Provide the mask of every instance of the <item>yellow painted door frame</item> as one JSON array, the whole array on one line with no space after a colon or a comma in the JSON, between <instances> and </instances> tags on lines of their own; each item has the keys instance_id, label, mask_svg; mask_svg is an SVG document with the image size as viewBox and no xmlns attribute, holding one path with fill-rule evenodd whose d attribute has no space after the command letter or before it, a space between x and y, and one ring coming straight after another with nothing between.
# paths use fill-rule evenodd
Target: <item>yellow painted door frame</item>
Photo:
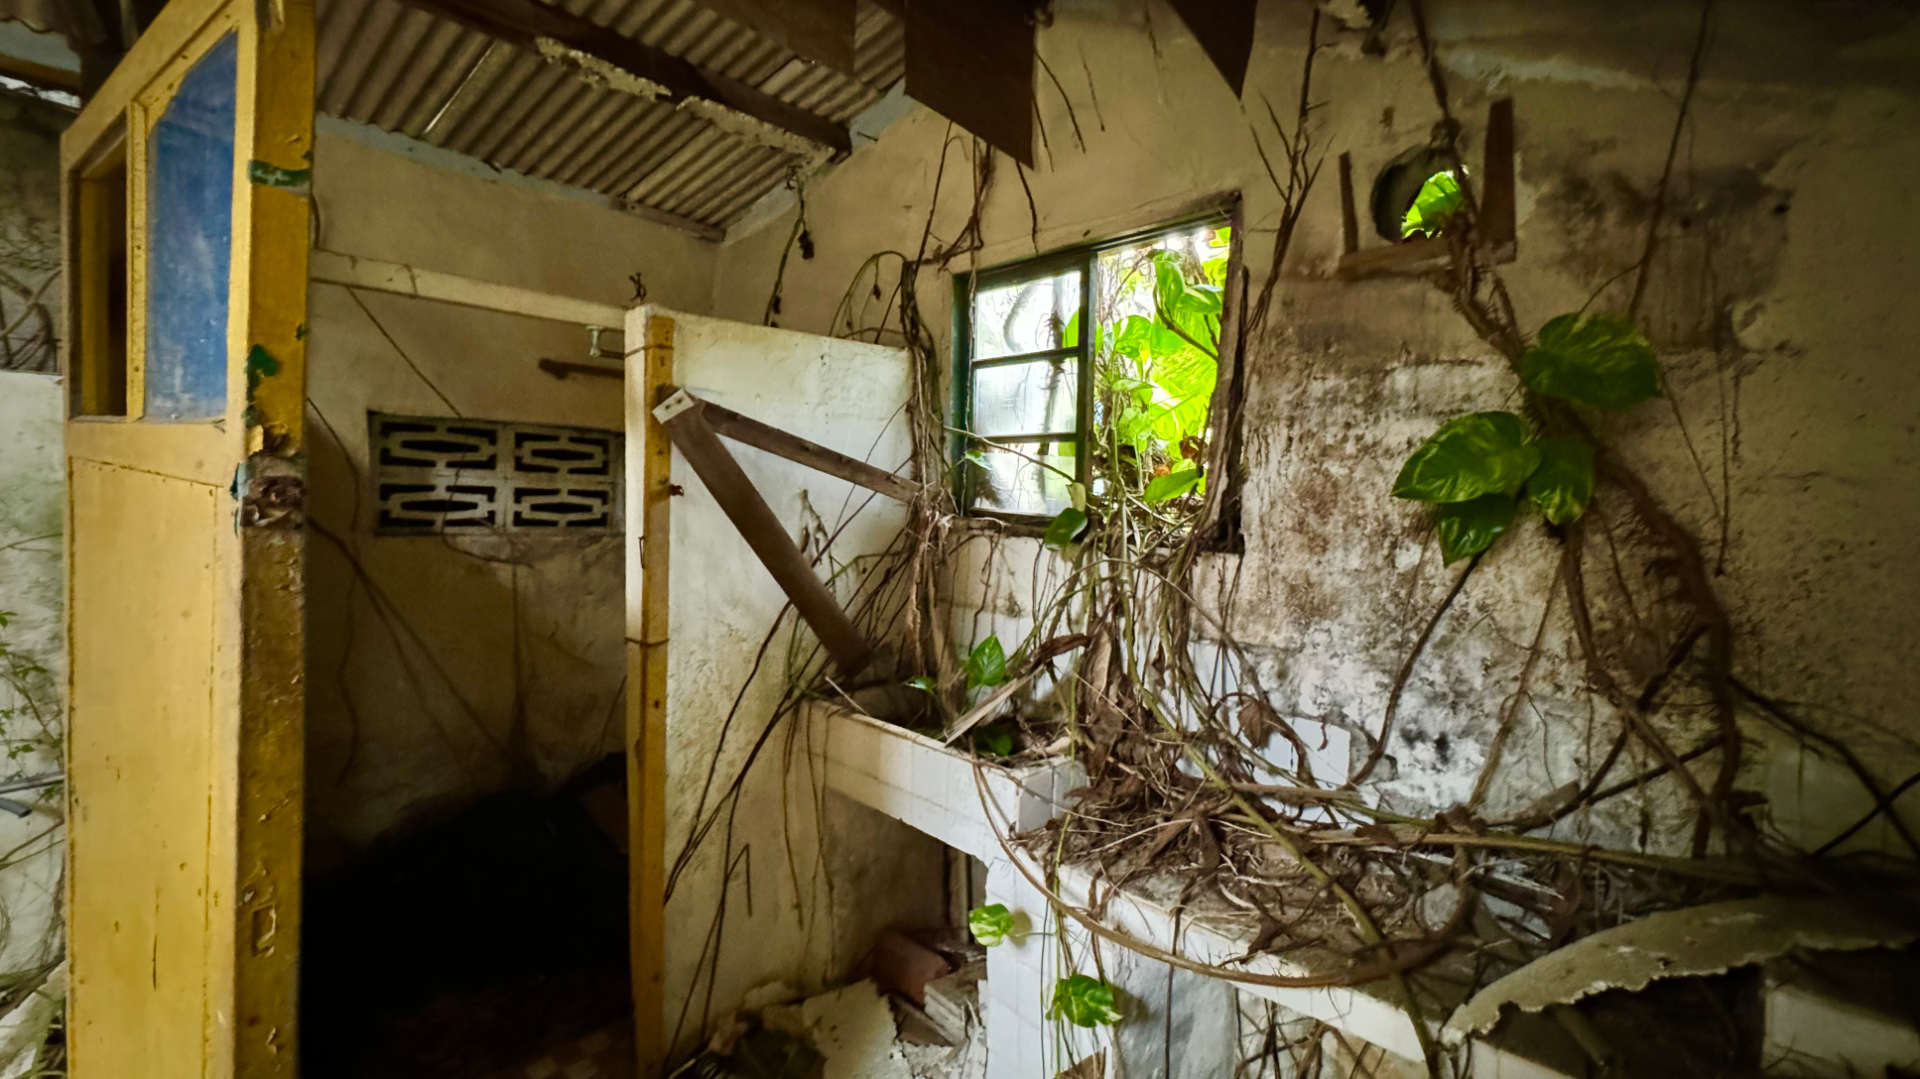
<instances>
[{"instance_id":1,"label":"yellow painted door frame","mask_svg":"<svg viewBox=\"0 0 1920 1079\"><path fill-rule=\"evenodd\" d=\"M667 718L672 443L652 411L675 388L674 323L671 316L646 309L628 314L628 340L641 340L642 347L626 357L629 543L638 543L637 559L629 562L630 594L637 578L639 601L637 624L629 621L627 731L630 939L630 960L635 1011L635 1047L639 1079L661 1079L670 1050L665 1033L666 728Z\"/></svg>"},{"instance_id":2,"label":"yellow painted door frame","mask_svg":"<svg viewBox=\"0 0 1920 1079\"><path fill-rule=\"evenodd\" d=\"M171 0L73 122L61 143L69 302L62 365L69 386L67 559L69 692L67 921L70 953L69 1068L74 1079L289 1079L297 1073L296 1004L304 766L304 432L306 304L314 86L313 0ZM202 199L224 196L230 212L221 235ZM189 158L210 172L169 172Z\"/></svg>"}]
</instances>

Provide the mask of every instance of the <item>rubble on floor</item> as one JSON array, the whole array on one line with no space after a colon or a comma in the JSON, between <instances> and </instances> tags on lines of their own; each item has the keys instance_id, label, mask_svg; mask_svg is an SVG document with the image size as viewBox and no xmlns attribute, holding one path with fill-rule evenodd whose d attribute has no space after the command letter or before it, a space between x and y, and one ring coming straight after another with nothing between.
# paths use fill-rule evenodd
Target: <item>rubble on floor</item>
<instances>
[{"instance_id":1,"label":"rubble on floor","mask_svg":"<svg viewBox=\"0 0 1920 1079\"><path fill-rule=\"evenodd\" d=\"M884 994L873 980L864 980L805 999L766 1006L756 1014L739 1015L715 1037L709 1049L674 1073L678 1079L985 1079L986 1036L979 1018L979 970L965 968L927 982L927 996L942 1017L940 1021L910 1002ZM957 1037L950 1037L945 1024L959 1018Z\"/></svg>"}]
</instances>

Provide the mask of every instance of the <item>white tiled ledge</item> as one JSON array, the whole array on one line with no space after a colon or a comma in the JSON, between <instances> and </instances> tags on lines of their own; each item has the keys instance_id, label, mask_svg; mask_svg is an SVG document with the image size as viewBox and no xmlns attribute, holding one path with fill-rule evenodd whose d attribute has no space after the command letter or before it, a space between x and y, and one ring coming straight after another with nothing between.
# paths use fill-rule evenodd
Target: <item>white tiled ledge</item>
<instances>
[{"instance_id":1,"label":"white tiled ledge","mask_svg":"<svg viewBox=\"0 0 1920 1079\"><path fill-rule=\"evenodd\" d=\"M1067 793L1085 782L1077 764L1065 760L1015 767L981 763L928 737L830 703L813 702L804 714L812 729L805 741L831 789L978 858L988 866L988 898L1026 912L1041 934L1054 929L1048 899L1029 880L1043 876L1038 864L1022 853L1016 866L996 831L1037 829L1065 808ZM1037 947L1023 945L996 948L988 955L989 1079L1052 1074L1065 1064L1057 1054L1079 1056L1098 1048L1101 1034L1067 1047L1045 1029L1034 1006L1056 974ZM1110 896L1101 885L1105 924L1144 943L1206 963L1224 964L1257 975L1297 976L1314 973L1311 956L1307 962L1262 953L1239 963L1251 943L1253 925L1183 913L1177 922L1170 904L1156 898L1149 882ZM1239 992L1272 1002L1297 1015L1311 1017L1392 1054L1410 1075L1419 1074L1420 1046L1412 1022L1385 982L1353 987L1294 988L1237 983ZM1550 1020L1538 1014L1510 1014L1493 1036L1475 1039L1470 1073L1477 1079L1567 1079L1585 1074L1587 1065ZM1769 1026L1792 1027L1802 1034L1832 1021L1835 1004L1806 994L1790 1000L1778 989L1769 993ZM1092 905L1095 877L1084 867L1066 866L1057 875L1060 898L1080 908ZM1425 1018L1436 1032L1455 1002L1445 1002ZM1791 1002L1794 1024L1773 1016ZM1890 1034L1867 1040L1908 1045Z\"/></svg>"},{"instance_id":2,"label":"white tiled ledge","mask_svg":"<svg viewBox=\"0 0 1920 1079\"><path fill-rule=\"evenodd\" d=\"M823 765L829 788L986 862L1004 859L1004 851L988 821L1011 822L1015 832L1042 826L1063 808L1066 793L1082 783L1079 766L1067 760L1015 767L981 764L977 779L975 758L913 731L825 702L811 702L804 714L812 729L805 741L816 762ZM982 784L993 811L991 819L983 802Z\"/></svg>"},{"instance_id":3,"label":"white tiled ledge","mask_svg":"<svg viewBox=\"0 0 1920 1079\"><path fill-rule=\"evenodd\" d=\"M1067 793L1085 782L1077 764L1068 760L1017 767L977 763L971 755L945 747L933 739L828 702L808 705L809 751L824 768L829 788L982 860L989 868L989 897L1027 911L1037 926L1048 922L1045 897L1032 887L1027 875L1040 876L1039 866L1022 854L1020 867L1013 865L994 828L1026 831L1042 826L1065 807ZM1418 1060L1421 1052L1410 1020L1381 987L1289 988L1240 984L1238 988L1296 1013L1318 1019L1408 1060ZM1170 907L1133 888L1107 900L1107 924L1131 937L1202 962L1225 963L1246 954L1254 927L1181 917L1177 949L1172 946L1176 920ZM1070 866L1061 871L1058 884L1062 899L1078 906L1087 906L1095 882L1089 870ZM1305 964L1262 954L1236 966L1250 973L1295 976L1312 973ZM1004 1000L1010 998L1005 974L993 974L1002 983L991 988ZM1017 999L1026 999L1032 987L1021 986Z\"/></svg>"}]
</instances>

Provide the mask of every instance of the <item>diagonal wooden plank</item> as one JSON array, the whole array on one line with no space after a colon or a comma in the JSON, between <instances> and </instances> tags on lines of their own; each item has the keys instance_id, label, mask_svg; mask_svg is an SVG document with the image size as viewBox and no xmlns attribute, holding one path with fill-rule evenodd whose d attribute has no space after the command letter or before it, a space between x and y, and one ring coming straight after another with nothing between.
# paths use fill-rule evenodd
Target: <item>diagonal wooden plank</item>
<instances>
[{"instance_id":1,"label":"diagonal wooden plank","mask_svg":"<svg viewBox=\"0 0 1920 1079\"><path fill-rule=\"evenodd\" d=\"M692 469L794 605L796 611L814 631L843 675L856 675L872 659L872 649L736 461L721 442L703 414L704 404L682 390L655 408L652 413Z\"/></svg>"},{"instance_id":2,"label":"diagonal wooden plank","mask_svg":"<svg viewBox=\"0 0 1920 1079\"><path fill-rule=\"evenodd\" d=\"M704 400L702 410L709 426L720 435L861 486L904 503L910 503L919 493L919 487L911 481L866 462L835 451L781 429Z\"/></svg>"}]
</instances>

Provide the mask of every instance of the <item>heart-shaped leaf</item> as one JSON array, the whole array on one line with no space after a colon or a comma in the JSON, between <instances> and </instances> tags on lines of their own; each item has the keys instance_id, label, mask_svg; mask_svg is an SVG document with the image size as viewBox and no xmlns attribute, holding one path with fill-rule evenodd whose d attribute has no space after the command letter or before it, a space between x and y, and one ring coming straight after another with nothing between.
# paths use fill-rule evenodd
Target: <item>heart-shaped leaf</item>
<instances>
[{"instance_id":1,"label":"heart-shaped leaf","mask_svg":"<svg viewBox=\"0 0 1920 1079\"><path fill-rule=\"evenodd\" d=\"M1542 462L1526 483L1527 494L1550 522L1556 525L1565 525L1581 516L1593 495L1595 482L1594 456L1592 446L1577 436L1558 436L1539 441Z\"/></svg>"},{"instance_id":2,"label":"heart-shaped leaf","mask_svg":"<svg viewBox=\"0 0 1920 1079\"><path fill-rule=\"evenodd\" d=\"M1661 369L1651 346L1631 320L1595 314L1582 320L1576 315L1563 315L1549 321L1540 329L1536 344L1522 358L1522 379L1533 391L1599 409L1620 410L1660 395Z\"/></svg>"},{"instance_id":3,"label":"heart-shaped leaf","mask_svg":"<svg viewBox=\"0 0 1920 1079\"><path fill-rule=\"evenodd\" d=\"M976 941L984 947L993 947L1003 942L1015 929L1015 917L1005 904L993 903L973 908L968 914L968 926Z\"/></svg>"},{"instance_id":4,"label":"heart-shaped leaf","mask_svg":"<svg viewBox=\"0 0 1920 1079\"><path fill-rule=\"evenodd\" d=\"M1466 502L1448 503L1438 507L1436 522L1444 563L1448 564L1484 551L1510 527L1516 513L1517 499L1510 494L1494 493Z\"/></svg>"},{"instance_id":5,"label":"heart-shaped leaf","mask_svg":"<svg viewBox=\"0 0 1920 1079\"><path fill-rule=\"evenodd\" d=\"M1048 549L1061 550L1072 544L1084 530L1088 521L1086 513L1081 509L1069 507L1064 509L1050 521L1043 534L1043 543Z\"/></svg>"},{"instance_id":6,"label":"heart-shaped leaf","mask_svg":"<svg viewBox=\"0 0 1920 1079\"><path fill-rule=\"evenodd\" d=\"M1056 982L1048 1011L1048 1017L1061 1019L1080 1027L1089 1028L1117 1023L1122 1017L1117 1005L1114 988L1106 981L1082 974L1074 974Z\"/></svg>"},{"instance_id":7,"label":"heart-shaped leaf","mask_svg":"<svg viewBox=\"0 0 1920 1079\"><path fill-rule=\"evenodd\" d=\"M1150 504L1157 504L1187 494L1199 484L1201 473L1196 467L1171 472L1156 477L1148 483L1143 496L1144 501Z\"/></svg>"},{"instance_id":8,"label":"heart-shaped leaf","mask_svg":"<svg viewBox=\"0 0 1920 1079\"><path fill-rule=\"evenodd\" d=\"M1404 217L1401 228L1402 238L1437 235L1458 211L1464 202L1464 195L1453 172L1449 169L1432 175L1426 179Z\"/></svg>"},{"instance_id":9,"label":"heart-shaped leaf","mask_svg":"<svg viewBox=\"0 0 1920 1079\"><path fill-rule=\"evenodd\" d=\"M1013 723L1001 722L986 725L976 729L972 740L974 749L980 754L997 757L1006 757L1012 755L1015 745L1015 729Z\"/></svg>"},{"instance_id":10,"label":"heart-shaped leaf","mask_svg":"<svg viewBox=\"0 0 1920 1079\"><path fill-rule=\"evenodd\" d=\"M1494 493L1510 494L1517 491L1539 464L1540 451L1528 441L1527 427L1517 414L1501 411L1471 413L1448 421L1410 456L1395 481L1393 493L1396 497L1439 503L1463 502Z\"/></svg>"},{"instance_id":11,"label":"heart-shaped leaf","mask_svg":"<svg viewBox=\"0 0 1920 1079\"><path fill-rule=\"evenodd\" d=\"M973 689L1001 685L1007 681L1006 660L1002 645L997 636L990 635L975 646L963 665L969 688Z\"/></svg>"}]
</instances>

